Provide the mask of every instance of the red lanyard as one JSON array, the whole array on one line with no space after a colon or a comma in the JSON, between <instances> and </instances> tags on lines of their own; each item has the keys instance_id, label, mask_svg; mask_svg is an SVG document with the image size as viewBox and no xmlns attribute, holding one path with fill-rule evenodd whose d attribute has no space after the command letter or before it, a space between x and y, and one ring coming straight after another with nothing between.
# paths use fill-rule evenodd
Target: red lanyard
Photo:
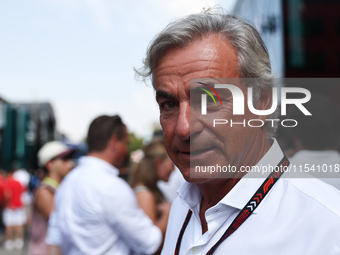
<instances>
[{"instance_id":1,"label":"red lanyard","mask_svg":"<svg viewBox=\"0 0 340 255\"><path fill-rule=\"evenodd\" d=\"M256 192L230 225L223 235L221 237L218 242L217 241L205 255L212 255L221 243L226 239L234 232L238 229L241 224L245 222L245 221L253 212L262 201L269 191L284 172L284 168L289 165L289 161L285 155L275 169L279 169L279 171L275 171L271 173ZM184 222L178 238L174 254L177 255L179 254L180 247L183 235L193 212L189 209L188 213Z\"/></svg>"}]
</instances>

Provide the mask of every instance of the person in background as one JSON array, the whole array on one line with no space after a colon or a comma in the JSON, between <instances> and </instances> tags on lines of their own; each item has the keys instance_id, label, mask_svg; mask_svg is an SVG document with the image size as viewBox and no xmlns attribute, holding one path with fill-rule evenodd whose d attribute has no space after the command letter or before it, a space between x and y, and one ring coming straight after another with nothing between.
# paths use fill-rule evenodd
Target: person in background
<instances>
[{"instance_id":1,"label":"person in background","mask_svg":"<svg viewBox=\"0 0 340 255\"><path fill-rule=\"evenodd\" d=\"M31 178L30 174L28 173L26 169L22 168L18 168L13 174L13 178L19 182L22 186L24 188L24 192L22 196L22 201L26 207L27 208L29 207L32 201L31 202L31 197L28 190L28 186Z\"/></svg>"},{"instance_id":2,"label":"person in background","mask_svg":"<svg viewBox=\"0 0 340 255\"><path fill-rule=\"evenodd\" d=\"M153 254L159 247L162 240L162 226L166 224L168 217L166 212L162 213L160 219L153 223L139 206L132 190L124 180L118 177L119 171L124 165L129 154L128 148L129 138L126 126L118 115L112 116L102 115L92 121L88 130L87 141L89 151L88 155L79 159L79 164L64 180L56 192L55 199L55 208L50 218L46 242L51 245L51 252L57 253L56 247L59 246L63 255L94 254L102 254L129 255L132 251L145 254Z\"/></svg>"},{"instance_id":3,"label":"person in background","mask_svg":"<svg viewBox=\"0 0 340 255\"><path fill-rule=\"evenodd\" d=\"M29 191L28 186L31 177L27 170L21 167L21 165L19 161L15 161L14 164L14 168L16 169L13 173L13 179L14 179L20 183L24 190L21 196L21 198L23 205L25 209L26 217L27 221L24 227L24 232L25 234L25 229L30 225L31 213L32 209L31 204L32 206L32 196L30 192Z\"/></svg>"},{"instance_id":4,"label":"person in background","mask_svg":"<svg viewBox=\"0 0 340 255\"><path fill-rule=\"evenodd\" d=\"M170 174L169 180L167 182L160 180L158 180L157 185L161 191L164 195L167 201L171 203L176 199L177 195L177 190L182 186L185 181L179 169L175 166L175 167L174 171Z\"/></svg>"},{"instance_id":5,"label":"person in background","mask_svg":"<svg viewBox=\"0 0 340 255\"><path fill-rule=\"evenodd\" d=\"M20 183L13 178L13 173L14 169L12 168L11 172L9 172L6 179L3 183L3 193L4 201L3 218L3 222L5 226L6 240L4 244L6 250L11 250L16 249L20 250L24 247L23 234L24 226L27 221L26 212L21 197L24 191L24 189Z\"/></svg>"},{"instance_id":6,"label":"person in background","mask_svg":"<svg viewBox=\"0 0 340 255\"><path fill-rule=\"evenodd\" d=\"M144 155L140 162L134 165L130 177L130 185L134 190L139 205L154 223L159 219L161 215L160 206L166 206L166 210L170 210L170 203L166 203L166 199L157 185L157 181L161 180L165 182L169 180L170 175L174 169L174 165L167 153L165 148L164 143L161 139L157 139L150 142L144 149ZM166 229L161 229L165 232ZM162 226L166 228L166 225Z\"/></svg>"},{"instance_id":7,"label":"person in background","mask_svg":"<svg viewBox=\"0 0 340 255\"><path fill-rule=\"evenodd\" d=\"M31 228L30 249L31 255L46 255L48 246L45 241L49 217L53 209L54 194L60 183L73 167L72 156L74 149L71 149L61 142L57 141L52 141L45 144L38 152L38 158L39 166L43 169L45 176L40 184L34 193L34 200L31 224Z\"/></svg>"}]
</instances>

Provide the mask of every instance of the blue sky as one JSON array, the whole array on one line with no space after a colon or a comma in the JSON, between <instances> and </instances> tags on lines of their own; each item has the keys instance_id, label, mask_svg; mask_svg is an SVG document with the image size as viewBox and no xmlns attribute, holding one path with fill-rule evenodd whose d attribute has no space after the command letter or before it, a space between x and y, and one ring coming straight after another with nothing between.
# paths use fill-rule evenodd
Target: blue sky
<instances>
[{"instance_id":1,"label":"blue sky","mask_svg":"<svg viewBox=\"0 0 340 255\"><path fill-rule=\"evenodd\" d=\"M0 96L10 102L51 102L56 117L58 130L76 142L85 137L88 126L92 119L101 114L120 114L130 130L143 137L151 133L154 123L158 123L159 113L152 88L135 79L133 67L140 67L147 47L152 38L174 18L195 12L199 12L202 8L218 4L227 9L231 9L235 0L222 1L218 0L152 0L138 1L134 0L120 1L98 0L40 0L18 1L0 1Z\"/></svg>"}]
</instances>

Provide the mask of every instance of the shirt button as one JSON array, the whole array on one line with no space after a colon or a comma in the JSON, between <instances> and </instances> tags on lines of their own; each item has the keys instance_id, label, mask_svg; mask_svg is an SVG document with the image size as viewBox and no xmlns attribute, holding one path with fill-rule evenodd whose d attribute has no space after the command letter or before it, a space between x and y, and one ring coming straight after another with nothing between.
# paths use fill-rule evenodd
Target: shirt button
<instances>
[{"instance_id":1,"label":"shirt button","mask_svg":"<svg viewBox=\"0 0 340 255\"><path fill-rule=\"evenodd\" d=\"M196 247L192 247L191 251L194 255L195 254L198 252L198 248Z\"/></svg>"}]
</instances>

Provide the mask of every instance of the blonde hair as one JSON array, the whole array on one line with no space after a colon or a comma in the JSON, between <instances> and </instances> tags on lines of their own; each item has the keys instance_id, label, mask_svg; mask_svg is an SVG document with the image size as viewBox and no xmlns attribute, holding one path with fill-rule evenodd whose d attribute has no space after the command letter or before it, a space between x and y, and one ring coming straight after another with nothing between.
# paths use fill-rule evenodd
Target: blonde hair
<instances>
[{"instance_id":1,"label":"blonde hair","mask_svg":"<svg viewBox=\"0 0 340 255\"><path fill-rule=\"evenodd\" d=\"M153 139L144 149L144 156L139 163L134 164L131 169L130 178L130 187L134 188L139 185L146 186L153 194L155 196L156 204L161 203L165 201L165 197L159 189L157 185L158 178L157 174L157 170L155 166L155 161L158 157L163 161L168 157L163 140L161 139Z\"/></svg>"}]
</instances>

